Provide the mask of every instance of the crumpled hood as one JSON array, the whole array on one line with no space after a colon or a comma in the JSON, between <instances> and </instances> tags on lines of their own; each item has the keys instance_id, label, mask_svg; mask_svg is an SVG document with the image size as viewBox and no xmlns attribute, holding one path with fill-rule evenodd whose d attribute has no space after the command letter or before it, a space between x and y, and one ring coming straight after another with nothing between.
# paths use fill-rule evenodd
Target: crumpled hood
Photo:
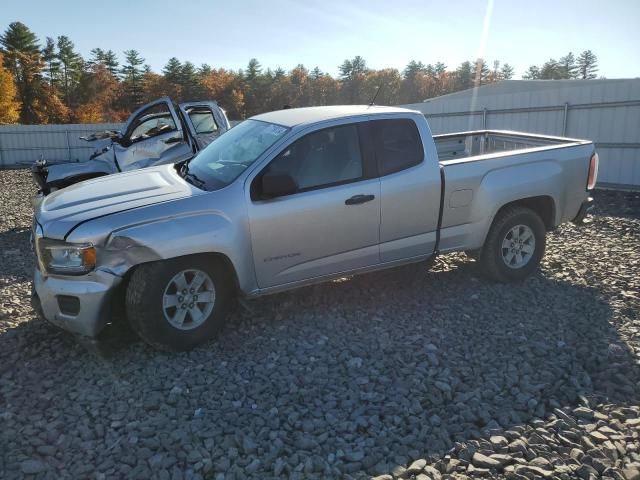
<instances>
[{"instance_id":1,"label":"crumpled hood","mask_svg":"<svg viewBox=\"0 0 640 480\"><path fill-rule=\"evenodd\" d=\"M37 222L41 225L45 238L63 239L77 225L89 220L136 208L187 197L203 192L183 180L177 173L172 164L111 175L78 183L46 196L36 207L35 212Z\"/></svg>"}]
</instances>

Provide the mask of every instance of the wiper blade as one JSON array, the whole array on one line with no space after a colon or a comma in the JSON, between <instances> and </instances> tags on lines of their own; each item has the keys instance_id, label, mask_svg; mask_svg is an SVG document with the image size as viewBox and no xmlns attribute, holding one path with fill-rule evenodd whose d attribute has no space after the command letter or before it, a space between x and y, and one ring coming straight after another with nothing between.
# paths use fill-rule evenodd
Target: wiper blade
<instances>
[{"instance_id":1,"label":"wiper blade","mask_svg":"<svg viewBox=\"0 0 640 480\"><path fill-rule=\"evenodd\" d=\"M189 171L188 162L182 166L180 173L183 179L187 180L188 182L201 189L205 190L206 183L195 174Z\"/></svg>"}]
</instances>

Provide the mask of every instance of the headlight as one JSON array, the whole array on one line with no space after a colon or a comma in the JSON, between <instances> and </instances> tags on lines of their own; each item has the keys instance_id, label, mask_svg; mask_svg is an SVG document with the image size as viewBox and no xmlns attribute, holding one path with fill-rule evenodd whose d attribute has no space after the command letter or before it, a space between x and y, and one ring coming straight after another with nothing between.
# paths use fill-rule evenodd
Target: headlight
<instances>
[{"instance_id":1,"label":"headlight","mask_svg":"<svg viewBox=\"0 0 640 480\"><path fill-rule=\"evenodd\" d=\"M79 275L87 273L94 269L96 265L96 250L94 246L90 244L73 244L45 239L41 239L38 243L38 251L42 267L49 273L72 275Z\"/></svg>"}]
</instances>

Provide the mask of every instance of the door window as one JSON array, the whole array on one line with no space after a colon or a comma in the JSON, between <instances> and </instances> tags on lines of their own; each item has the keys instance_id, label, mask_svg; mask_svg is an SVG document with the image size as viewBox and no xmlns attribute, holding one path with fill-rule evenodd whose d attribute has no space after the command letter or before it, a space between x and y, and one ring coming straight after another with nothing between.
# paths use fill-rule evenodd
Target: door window
<instances>
[{"instance_id":1,"label":"door window","mask_svg":"<svg viewBox=\"0 0 640 480\"><path fill-rule=\"evenodd\" d=\"M139 114L130 126L129 141L132 143L151 138L169 132L176 130L176 125L172 115L166 103L161 103L147 108Z\"/></svg>"},{"instance_id":2,"label":"door window","mask_svg":"<svg viewBox=\"0 0 640 480\"><path fill-rule=\"evenodd\" d=\"M307 135L294 142L276 157L266 169L271 173L289 174L294 180L301 191L349 182L361 178L363 174L363 166L357 125L352 124L320 130Z\"/></svg>"},{"instance_id":3,"label":"door window","mask_svg":"<svg viewBox=\"0 0 640 480\"><path fill-rule=\"evenodd\" d=\"M217 131L218 127L216 123L212 112L209 108L203 107L195 107L187 109L187 112L194 128L196 134L202 134L213 133Z\"/></svg>"},{"instance_id":4,"label":"door window","mask_svg":"<svg viewBox=\"0 0 640 480\"><path fill-rule=\"evenodd\" d=\"M418 130L414 121L409 119L390 119L388 120L375 120L371 122L379 173L382 176L402 170L418 164L422 162L424 155L424 151Z\"/></svg>"}]
</instances>

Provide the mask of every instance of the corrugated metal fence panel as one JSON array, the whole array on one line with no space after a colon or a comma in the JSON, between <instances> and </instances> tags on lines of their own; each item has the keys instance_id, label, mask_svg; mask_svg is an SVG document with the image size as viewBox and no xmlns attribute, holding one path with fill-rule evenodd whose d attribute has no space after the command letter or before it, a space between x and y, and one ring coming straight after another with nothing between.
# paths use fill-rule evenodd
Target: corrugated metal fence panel
<instances>
[{"instance_id":1,"label":"corrugated metal fence panel","mask_svg":"<svg viewBox=\"0 0 640 480\"><path fill-rule=\"evenodd\" d=\"M94 150L93 144L79 139L80 136L88 135L96 131L109 130L119 130L123 124L76 124L54 125L20 125L0 126L0 167L13 166L31 163L40 158L53 162L81 161L87 159Z\"/></svg>"},{"instance_id":2,"label":"corrugated metal fence panel","mask_svg":"<svg viewBox=\"0 0 640 480\"><path fill-rule=\"evenodd\" d=\"M616 79L611 80L539 81L510 81L446 95L418 104L411 104L406 107L424 112L434 133L446 133L483 128L492 129L504 129L588 139L595 141L601 160L598 185L640 188L640 79ZM565 103L567 111L565 120Z\"/></svg>"},{"instance_id":3,"label":"corrugated metal fence panel","mask_svg":"<svg viewBox=\"0 0 640 480\"><path fill-rule=\"evenodd\" d=\"M487 113L487 129L514 130L550 135L557 135L562 133L563 115L563 111L538 111L534 112L495 113Z\"/></svg>"},{"instance_id":4,"label":"corrugated metal fence panel","mask_svg":"<svg viewBox=\"0 0 640 480\"><path fill-rule=\"evenodd\" d=\"M444 133L459 131L473 130L482 129L482 115L473 115L471 116L458 116L436 117L431 118L427 116L430 127L434 135Z\"/></svg>"}]
</instances>

